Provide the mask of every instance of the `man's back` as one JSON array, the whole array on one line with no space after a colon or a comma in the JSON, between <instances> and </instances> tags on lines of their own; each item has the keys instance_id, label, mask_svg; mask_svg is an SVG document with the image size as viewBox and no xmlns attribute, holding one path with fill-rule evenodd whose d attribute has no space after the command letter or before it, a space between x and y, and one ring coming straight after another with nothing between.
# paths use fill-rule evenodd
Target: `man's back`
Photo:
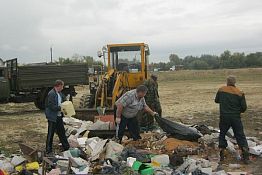
<instances>
[{"instance_id":1,"label":"man's back","mask_svg":"<svg viewBox=\"0 0 262 175\"><path fill-rule=\"evenodd\" d=\"M245 98L244 93L239 90L239 89L235 87L236 81L236 77L233 75L229 75L227 78L227 86L224 86L219 89L216 95L215 102L220 104L220 116L219 127L220 131L219 136L220 160L220 161L224 161L225 157L225 153L224 152L228 145L228 142L225 137L229 129L232 128L234 133L234 137L236 138L237 143L239 147L242 151L242 158L244 162L244 163L248 163L249 157L248 145L245 134L244 133L243 125L241 119L240 114L246 111L247 107Z\"/></svg>"},{"instance_id":2,"label":"man's back","mask_svg":"<svg viewBox=\"0 0 262 175\"><path fill-rule=\"evenodd\" d=\"M218 91L216 95L215 102L220 104L220 115L225 117L228 116L235 116L237 117L241 115L239 114L245 112L245 111L247 107L245 98L244 93L234 86L222 86Z\"/></svg>"}]
</instances>

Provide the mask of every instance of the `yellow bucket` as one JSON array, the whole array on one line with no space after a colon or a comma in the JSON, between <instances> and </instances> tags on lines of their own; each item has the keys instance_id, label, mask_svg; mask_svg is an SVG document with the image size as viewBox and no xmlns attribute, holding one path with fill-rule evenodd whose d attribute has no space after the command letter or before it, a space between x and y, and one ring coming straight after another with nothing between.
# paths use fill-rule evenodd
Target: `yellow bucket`
<instances>
[{"instance_id":1,"label":"yellow bucket","mask_svg":"<svg viewBox=\"0 0 262 175\"><path fill-rule=\"evenodd\" d=\"M27 163L25 167L26 170L38 170L39 169L39 165L38 162L30 162L32 163ZM24 166L22 165L15 167L15 170L19 172L23 170L24 168Z\"/></svg>"}]
</instances>

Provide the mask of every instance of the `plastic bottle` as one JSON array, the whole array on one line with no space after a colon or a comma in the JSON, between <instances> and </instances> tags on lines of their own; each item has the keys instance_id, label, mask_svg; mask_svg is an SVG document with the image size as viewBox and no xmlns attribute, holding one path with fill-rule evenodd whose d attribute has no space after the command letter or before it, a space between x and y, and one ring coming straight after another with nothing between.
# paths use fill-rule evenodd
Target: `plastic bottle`
<instances>
[{"instance_id":1,"label":"plastic bottle","mask_svg":"<svg viewBox=\"0 0 262 175\"><path fill-rule=\"evenodd\" d=\"M229 168L237 169L241 168L241 165L239 164L229 164Z\"/></svg>"},{"instance_id":2,"label":"plastic bottle","mask_svg":"<svg viewBox=\"0 0 262 175\"><path fill-rule=\"evenodd\" d=\"M241 156L239 152L239 150L236 150L235 154L236 160L240 161L241 160Z\"/></svg>"},{"instance_id":3,"label":"plastic bottle","mask_svg":"<svg viewBox=\"0 0 262 175\"><path fill-rule=\"evenodd\" d=\"M151 162L156 162L160 164L161 166L165 166L169 165L170 162L169 157L169 156L165 154L160 154L162 155L157 155L151 158Z\"/></svg>"}]
</instances>

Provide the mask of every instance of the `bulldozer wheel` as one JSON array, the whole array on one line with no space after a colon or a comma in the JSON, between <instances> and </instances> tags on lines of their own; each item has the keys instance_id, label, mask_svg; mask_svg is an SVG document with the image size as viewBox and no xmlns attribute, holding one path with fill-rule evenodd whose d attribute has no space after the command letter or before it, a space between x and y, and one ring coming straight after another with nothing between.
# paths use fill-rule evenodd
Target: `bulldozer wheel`
<instances>
[{"instance_id":1,"label":"bulldozer wheel","mask_svg":"<svg viewBox=\"0 0 262 175\"><path fill-rule=\"evenodd\" d=\"M83 109L88 108L92 108L94 106L95 102L95 95L89 95L85 94L81 97L80 101L80 105L79 108Z\"/></svg>"}]
</instances>

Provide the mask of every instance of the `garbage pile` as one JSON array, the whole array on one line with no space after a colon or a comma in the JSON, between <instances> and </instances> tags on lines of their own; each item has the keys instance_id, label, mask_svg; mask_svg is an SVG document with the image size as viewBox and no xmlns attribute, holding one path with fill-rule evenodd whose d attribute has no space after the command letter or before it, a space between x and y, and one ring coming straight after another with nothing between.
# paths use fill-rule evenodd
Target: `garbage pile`
<instances>
[{"instance_id":1,"label":"garbage pile","mask_svg":"<svg viewBox=\"0 0 262 175\"><path fill-rule=\"evenodd\" d=\"M114 140L115 128L112 115L98 118L95 122L78 120L74 118L64 118L66 132L70 145L70 149L63 152L59 152L51 157L45 157L43 153L24 144L20 144L21 154L8 157L4 155L0 154L0 175L15 174L28 175L37 174L41 175L76 174L124 174L128 175L132 174L153 175L151 174L162 175L182 175L186 174L197 175L216 175L237 174L233 171L241 171L242 164L227 164L231 168L232 172L226 171L222 169L219 163L219 157L218 142L219 130L205 125L199 125L187 126L180 123L172 122L166 119L156 119L161 127L141 134L142 140L134 141L125 136L121 145ZM247 137L251 156L256 157L262 157L262 142L254 137ZM237 148L235 138L230 130L227 137L228 145L228 154L232 157L237 160L241 159L240 153ZM238 172L246 175L249 172Z\"/></svg>"}]
</instances>

